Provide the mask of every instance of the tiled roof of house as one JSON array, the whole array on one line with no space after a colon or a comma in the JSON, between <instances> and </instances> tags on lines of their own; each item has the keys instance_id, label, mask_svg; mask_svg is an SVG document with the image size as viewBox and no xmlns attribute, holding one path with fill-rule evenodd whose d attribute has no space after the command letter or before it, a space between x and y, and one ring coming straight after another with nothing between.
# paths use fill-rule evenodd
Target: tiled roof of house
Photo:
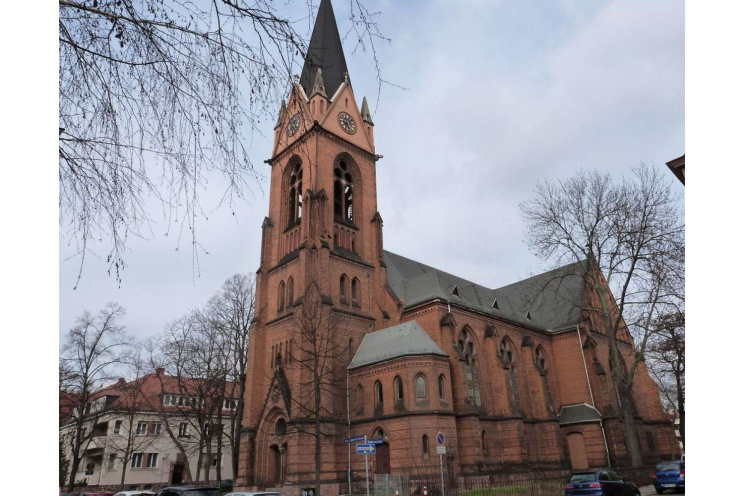
<instances>
[{"instance_id":1,"label":"tiled roof of house","mask_svg":"<svg viewBox=\"0 0 744 496\"><path fill-rule=\"evenodd\" d=\"M405 309L433 300L447 301L523 324L540 327L547 331L560 329L578 323L584 297L585 287L582 273L585 262L579 262L561 267L500 288L491 289L385 250L388 282L395 294L404 301Z\"/></svg>"}]
</instances>

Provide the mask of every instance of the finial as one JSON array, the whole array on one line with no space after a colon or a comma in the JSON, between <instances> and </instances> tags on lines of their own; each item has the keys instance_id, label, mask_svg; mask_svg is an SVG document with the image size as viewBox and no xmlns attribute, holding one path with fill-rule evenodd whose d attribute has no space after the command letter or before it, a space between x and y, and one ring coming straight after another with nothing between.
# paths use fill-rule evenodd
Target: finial
<instances>
[{"instance_id":1,"label":"finial","mask_svg":"<svg viewBox=\"0 0 744 496\"><path fill-rule=\"evenodd\" d=\"M295 74L292 76L294 85L295 84L298 84L300 79L300 76L296 74Z\"/></svg>"},{"instance_id":2,"label":"finial","mask_svg":"<svg viewBox=\"0 0 744 496\"><path fill-rule=\"evenodd\" d=\"M369 124L374 126L369 109L366 97L363 97L363 100L361 110L361 116L363 121L368 123Z\"/></svg>"},{"instance_id":3,"label":"finial","mask_svg":"<svg viewBox=\"0 0 744 496\"><path fill-rule=\"evenodd\" d=\"M311 92L310 99L317 94L321 95L325 98L329 98L326 93L322 75L322 71L321 68L318 68L316 74L313 88Z\"/></svg>"}]
</instances>

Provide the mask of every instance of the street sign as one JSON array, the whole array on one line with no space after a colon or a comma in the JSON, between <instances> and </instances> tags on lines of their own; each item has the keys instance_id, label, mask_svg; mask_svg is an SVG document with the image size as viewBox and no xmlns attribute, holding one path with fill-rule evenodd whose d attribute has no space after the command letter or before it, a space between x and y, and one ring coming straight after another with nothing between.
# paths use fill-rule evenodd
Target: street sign
<instances>
[{"instance_id":1,"label":"street sign","mask_svg":"<svg viewBox=\"0 0 744 496\"><path fill-rule=\"evenodd\" d=\"M382 439L371 439L367 440L367 442L368 444L379 445L384 443L384 440Z\"/></svg>"},{"instance_id":2,"label":"street sign","mask_svg":"<svg viewBox=\"0 0 744 496\"><path fill-rule=\"evenodd\" d=\"M373 444L357 444L356 446L357 454L375 454L376 452L375 445Z\"/></svg>"},{"instance_id":3,"label":"street sign","mask_svg":"<svg viewBox=\"0 0 744 496\"><path fill-rule=\"evenodd\" d=\"M445 455L446 453L446 446L437 446L436 448L438 456L439 455Z\"/></svg>"},{"instance_id":4,"label":"street sign","mask_svg":"<svg viewBox=\"0 0 744 496\"><path fill-rule=\"evenodd\" d=\"M364 441L364 436L355 436L357 437L347 438L345 439L345 443L352 443L360 441Z\"/></svg>"},{"instance_id":5,"label":"street sign","mask_svg":"<svg viewBox=\"0 0 744 496\"><path fill-rule=\"evenodd\" d=\"M438 445L443 446L445 443L445 436L441 431L439 432L438 432L436 437L437 443Z\"/></svg>"}]
</instances>

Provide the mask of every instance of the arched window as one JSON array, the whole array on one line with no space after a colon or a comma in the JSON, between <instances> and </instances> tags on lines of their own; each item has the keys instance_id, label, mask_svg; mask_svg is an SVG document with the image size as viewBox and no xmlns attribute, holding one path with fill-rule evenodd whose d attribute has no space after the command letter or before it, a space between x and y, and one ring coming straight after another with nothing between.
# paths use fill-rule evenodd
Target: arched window
<instances>
[{"instance_id":1,"label":"arched window","mask_svg":"<svg viewBox=\"0 0 744 496\"><path fill-rule=\"evenodd\" d=\"M517 412L521 412L519 388L516 370L516 357L509 340L505 338L500 342L499 353L499 358L505 371L506 380L510 403L513 409Z\"/></svg>"},{"instance_id":2,"label":"arched window","mask_svg":"<svg viewBox=\"0 0 744 496\"><path fill-rule=\"evenodd\" d=\"M296 223L301 219L302 213L302 164L298 161L293 167L289 180L289 193L288 216L288 225L290 226Z\"/></svg>"},{"instance_id":3,"label":"arched window","mask_svg":"<svg viewBox=\"0 0 744 496\"><path fill-rule=\"evenodd\" d=\"M374 386L375 396L375 404L376 408L380 408L382 407L384 398L383 397L383 390L382 385L380 381L376 381Z\"/></svg>"},{"instance_id":4,"label":"arched window","mask_svg":"<svg viewBox=\"0 0 744 496\"><path fill-rule=\"evenodd\" d=\"M482 402L479 381L479 375L475 357L475 350L472 332L466 327L461 330L460 337L458 344L460 353L463 355L464 361L462 363L464 368L467 384L467 398L470 404L476 406L481 406Z\"/></svg>"},{"instance_id":5,"label":"arched window","mask_svg":"<svg viewBox=\"0 0 744 496\"><path fill-rule=\"evenodd\" d=\"M275 427L275 436L279 437L283 437L286 433L287 428L286 423L286 421L282 418L281 418L277 420Z\"/></svg>"},{"instance_id":6,"label":"arched window","mask_svg":"<svg viewBox=\"0 0 744 496\"><path fill-rule=\"evenodd\" d=\"M348 279L346 275L341 275L339 282L339 290L340 302L343 304L348 304L347 297L347 293Z\"/></svg>"},{"instance_id":7,"label":"arched window","mask_svg":"<svg viewBox=\"0 0 744 496\"><path fill-rule=\"evenodd\" d=\"M445 375L441 374L438 379L438 389L440 401L445 399L445 381L444 376Z\"/></svg>"},{"instance_id":8,"label":"arched window","mask_svg":"<svg viewBox=\"0 0 744 496\"><path fill-rule=\"evenodd\" d=\"M486 433L487 432L483 431L481 433L481 440L482 454L484 455L488 455L488 447Z\"/></svg>"},{"instance_id":9,"label":"arched window","mask_svg":"<svg viewBox=\"0 0 744 496\"><path fill-rule=\"evenodd\" d=\"M348 164L345 160L339 160L334 169L334 216L345 221L353 222L353 179L351 174L351 170Z\"/></svg>"},{"instance_id":10,"label":"arched window","mask_svg":"<svg viewBox=\"0 0 744 496\"><path fill-rule=\"evenodd\" d=\"M416 396L417 400L420 399L426 399L427 395L426 394L426 378L422 375L418 375L416 378Z\"/></svg>"},{"instance_id":11,"label":"arched window","mask_svg":"<svg viewBox=\"0 0 744 496\"><path fill-rule=\"evenodd\" d=\"M364 414L364 406L365 402L364 393L364 389L362 385L358 385L356 389L356 409L358 414Z\"/></svg>"},{"instance_id":12,"label":"arched window","mask_svg":"<svg viewBox=\"0 0 744 496\"><path fill-rule=\"evenodd\" d=\"M402 402L404 398L403 382L399 376L394 377L394 384L395 398L396 402Z\"/></svg>"},{"instance_id":13,"label":"arched window","mask_svg":"<svg viewBox=\"0 0 744 496\"><path fill-rule=\"evenodd\" d=\"M359 288L360 284L359 279L355 278L352 280L351 287L351 296L352 302L355 306L359 306L359 293L360 289Z\"/></svg>"},{"instance_id":14,"label":"arched window","mask_svg":"<svg viewBox=\"0 0 744 496\"><path fill-rule=\"evenodd\" d=\"M278 294L278 311L282 311L284 309L285 303L285 285L284 281L281 281L279 285Z\"/></svg>"},{"instance_id":15,"label":"arched window","mask_svg":"<svg viewBox=\"0 0 744 496\"><path fill-rule=\"evenodd\" d=\"M290 277L287 282L287 299L286 304L288 308L294 305L294 296L293 292L294 286L294 282L292 277Z\"/></svg>"},{"instance_id":16,"label":"arched window","mask_svg":"<svg viewBox=\"0 0 744 496\"><path fill-rule=\"evenodd\" d=\"M425 433L422 437L422 454L423 452L425 459L429 453L429 441L428 437Z\"/></svg>"}]
</instances>

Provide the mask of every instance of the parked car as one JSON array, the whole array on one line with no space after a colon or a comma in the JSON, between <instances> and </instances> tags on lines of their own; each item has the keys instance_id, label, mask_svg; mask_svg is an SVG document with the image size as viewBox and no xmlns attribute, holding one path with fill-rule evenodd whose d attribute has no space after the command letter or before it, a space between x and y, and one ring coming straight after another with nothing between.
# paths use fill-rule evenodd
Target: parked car
<instances>
[{"instance_id":1,"label":"parked car","mask_svg":"<svg viewBox=\"0 0 744 496\"><path fill-rule=\"evenodd\" d=\"M565 496L640 496L640 491L636 485L612 471L608 470L585 472L573 474L565 487Z\"/></svg>"},{"instance_id":2,"label":"parked car","mask_svg":"<svg viewBox=\"0 0 744 496\"><path fill-rule=\"evenodd\" d=\"M145 490L125 490L127 491L122 491L115 494L114 496L154 496L155 493Z\"/></svg>"},{"instance_id":3,"label":"parked car","mask_svg":"<svg viewBox=\"0 0 744 496\"><path fill-rule=\"evenodd\" d=\"M656 465L652 474L654 486L657 494L661 494L666 490L671 489L675 491L684 492L685 486L685 461L672 461L670 462L661 462Z\"/></svg>"},{"instance_id":4,"label":"parked car","mask_svg":"<svg viewBox=\"0 0 744 496\"><path fill-rule=\"evenodd\" d=\"M161 489L156 493L156 496L220 496L219 488L212 487L177 486L179 487L169 487Z\"/></svg>"},{"instance_id":5,"label":"parked car","mask_svg":"<svg viewBox=\"0 0 744 496\"><path fill-rule=\"evenodd\" d=\"M225 495L226 496L285 496L281 493L275 492L233 492Z\"/></svg>"},{"instance_id":6,"label":"parked car","mask_svg":"<svg viewBox=\"0 0 744 496\"><path fill-rule=\"evenodd\" d=\"M114 496L113 492L102 491L104 492L88 492L82 493L82 495L80 496Z\"/></svg>"}]
</instances>

